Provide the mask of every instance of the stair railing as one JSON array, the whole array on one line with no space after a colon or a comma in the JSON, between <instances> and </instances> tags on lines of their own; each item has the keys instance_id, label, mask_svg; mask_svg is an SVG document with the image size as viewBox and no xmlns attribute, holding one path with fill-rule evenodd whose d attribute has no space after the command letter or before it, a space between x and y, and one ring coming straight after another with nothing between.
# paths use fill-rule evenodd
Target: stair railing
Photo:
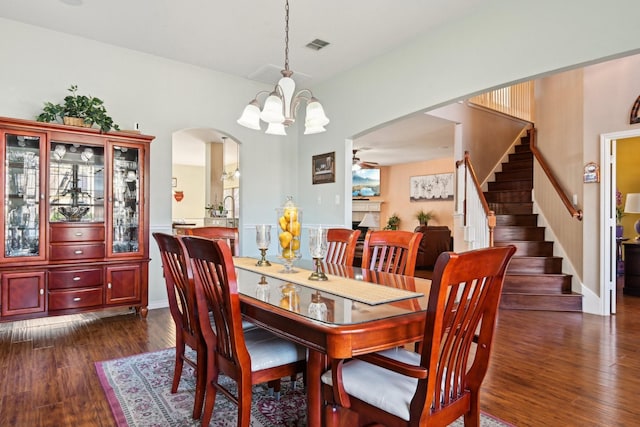
<instances>
[{"instance_id":1,"label":"stair railing","mask_svg":"<svg viewBox=\"0 0 640 427\"><path fill-rule=\"evenodd\" d=\"M464 191L463 214L465 228L469 227L469 222L473 219L478 228L483 228L482 234L487 234L488 245L482 245L482 247L494 247L494 229L496 225L496 219L495 212L490 209L472 164L469 152L465 151L464 159L456 162L457 169L464 164L465 170L464 181ZM474 204L478 209L474 209Z\"/></svg>"},{"instance_id":2,"label":"stair railing","mask_svg":"<svg viewBox=\"0 0 640 427\"><path fill-rule=\"evenodd\" d=\"M535 158L542 169L545 173L549 181L562 202L569 212L572 217L580 221L583 219L583 211L574 207L566 193L562 189L550 168L537 148L536 143L536 128L529 129L530 144L530 148Z\"/></svg>"}]
</instances>

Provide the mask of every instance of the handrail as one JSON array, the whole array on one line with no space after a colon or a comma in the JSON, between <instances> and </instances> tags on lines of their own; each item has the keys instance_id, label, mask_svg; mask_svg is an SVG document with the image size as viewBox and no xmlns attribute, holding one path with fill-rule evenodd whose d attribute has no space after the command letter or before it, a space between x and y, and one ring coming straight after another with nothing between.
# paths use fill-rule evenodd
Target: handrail
<instances>
[{"instance_id":1,"label":"handrail","mask_svg":"<svg viewBox=\"0 0 640 427\"><path fill-rule=\"evenodd\" d=\"M469 152L465 150L464 160L456 162L456 167L459 167L463 162L467 170L468 170L473 182L473 186L477 193L488 221L489 235L489 246L494 247L494 229L496 225L496 219L495 212L489 208L488 202L487 202L472 164ZM464 219L466 225L466 200L464 206ZM465 191L467 187L465 184ZM465 175L465 181L466 179L466 173Z\"/></svg>"},{"instance_id":2,"label":"handrail","mask_svg":"<svg viewBox=\"0 0 640 427\"><path fill-rule=\"evenodd\" d=\"M529 131L530 141L530 148L539 164L545 173L551 184L565 206L573 218L575 218L580 221L583 219L583 211L574 207L569 198L562 189L550 168L537 148L535 144L536 129L534 128Z\"/></svg>"}]
</instances>

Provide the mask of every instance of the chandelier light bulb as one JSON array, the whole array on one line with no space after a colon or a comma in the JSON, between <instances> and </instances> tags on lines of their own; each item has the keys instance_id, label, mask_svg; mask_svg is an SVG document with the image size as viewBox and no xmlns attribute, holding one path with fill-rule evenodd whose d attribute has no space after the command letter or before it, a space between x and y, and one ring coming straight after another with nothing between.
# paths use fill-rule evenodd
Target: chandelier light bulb
<instances>
[{"instance_id":1,"label":"chandelier light bulb","mask_svg":"<svg viewBox=\"0 0 640 427\"><path fill-rule=\"evenodd\" d=\"M304 134L313 134L326 131L325 127L329 122L321 104L308 89L302 89L295 93L295 82L291 77L293 73L289 68L289 60L288 56L289 48L289 1L285 0L285 61L284 68L281 72L282 76L272 92L264 91L259 92L256 96L245 108L237 123L250 129L261 130L260 120L269 124L265 133L275 135L286 135L285 128L295 123L297 108L303 101L307 103ZM264 94L268 94L261 109L257 98Z\"/></svg>"},{"instance_id":2,"label":"chandelier light bulb","mask_svg":"<svg viewBox=\"0 0 640 427\"><path fill-rule=\"evenodd\" d=\"M276 135L286 135L286 133L285 126L281 123L269 123L268 127L265 133L267 134Z\"/></svg>"},{"instance_id":3,"label":"chandelier light bulb","mask_svg":"<svg viewBox=\"0 0 640 427\"><path fill-rule=\"evenodd\" d=\"M259 120L260 122L260 110L257 99L254 99L246 106L241 116L236 122L241 125L250 129L257 130L261 130Z\"/></svg>"}]
</instances>

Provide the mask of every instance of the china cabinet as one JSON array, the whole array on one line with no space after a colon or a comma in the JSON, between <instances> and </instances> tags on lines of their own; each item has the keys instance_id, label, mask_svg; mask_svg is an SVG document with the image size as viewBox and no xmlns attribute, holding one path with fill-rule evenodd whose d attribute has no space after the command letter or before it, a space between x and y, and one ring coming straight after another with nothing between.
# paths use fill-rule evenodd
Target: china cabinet
<instances>
[{"instance_id":1,"label":"china cabinet","mask_svg":"<svg viewBox=\"0 0 640 427\"><path fill-rule=\"evenodd\" d=\"M0 254L0 321L71 313L118 306L133 306L144 318L147 314L148 294L149 232L148 228L149 166L151 136L125 132L100 133L97 129L76 127L0 117L1 177L0 195L5 203L0 220L2 250Z\"/></svg>"}]
</instances>

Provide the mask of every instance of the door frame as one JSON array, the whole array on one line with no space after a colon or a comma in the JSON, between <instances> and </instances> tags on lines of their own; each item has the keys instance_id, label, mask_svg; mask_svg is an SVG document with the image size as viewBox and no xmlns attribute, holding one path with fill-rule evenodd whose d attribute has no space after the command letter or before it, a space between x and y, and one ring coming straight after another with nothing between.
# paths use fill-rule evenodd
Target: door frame
<instances>
[{"instance_id":1,"label":"door frame","mask_svg":"<svg viewBox=\"0 0 640 427\"><path fill-rule=\"evenodd\" d=\"M617 186L616 178L617 168L616 156L617 140L640 137L640 129L623 131L601 134L601 170L600 203L600 241L602 242L600 256L600 279L601 311L603 315L616 314L616 295L617 266L616 257L617 252L616 231L616 201L615 194Z\"/></svg>"}]
</instances>

